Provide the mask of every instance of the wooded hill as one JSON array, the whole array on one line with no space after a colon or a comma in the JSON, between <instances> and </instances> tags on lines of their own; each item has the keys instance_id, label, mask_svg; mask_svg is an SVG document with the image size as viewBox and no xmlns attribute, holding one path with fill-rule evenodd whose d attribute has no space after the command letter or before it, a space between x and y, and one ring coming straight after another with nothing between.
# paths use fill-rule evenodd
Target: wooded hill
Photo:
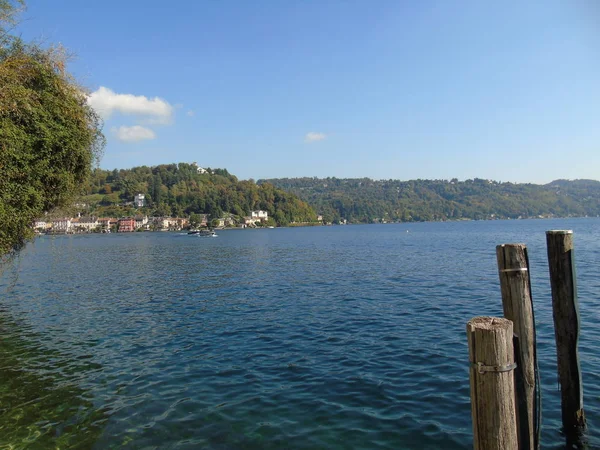
<instances>
[{"instance_id":1,"label":"wooded hill","mask_svg":"<svg viewBox=\"0 0 600 450\"><path fill-rule=\"evenodd\" d=\"M600 182L592 180L557 180L545 185L504 183L481 179L465 180L388 180L324 178L286 178L262 180L239 180L225 169L209 169L204 173L194 164L180 163L151 167L145 166L111 171L94 169L84 196L78 202L78 211L87 214L117 217L138 214L158 216L188 216L195 213L210 214L211 218L218 218L231 214L240 218L249 215L251 210L266 210L276 225L315 222L319 213L325 222L367 223L385 221L431 221L473 219L477 220L492 219L544 217L600 216ZM139 193L146 194L146 206L140 209L133 206L134 196Z\"/></svg>"},{"instance_id":2,"label":"wooded hill","mask_svg":"<svg viewBox=\"0 0 600 450\"><path fill-rule=\"evenodd\" d=\"M362 223L382 221L430 221L472 219L491 219L545 217L600 216L600 182L591 180L557 180L545 185L504 183L481 179L465 180L413 180L409 181L360 179L318 178L281 178L277 179L259 180L258 184L268 184L295 194L314 208L328 222L337 222L345 219L349 222Z\"/></svg>"},{"instance_id":3,"label":"wooded hill","mask_svg":"<svg viewBox=\"0 0 600 450\"><path fill-rule=\"evenodd\" d=\"M75 209L83 214L107 217L118 217L141 214L172 217L186 217L195 213L209 214L213 218L220 218L230 214L239 218L250 215L251 210L263 210L268 212L272 224L287 225L294 222L316 222L316 213L311 207L296 196L275 187L269 183L258 185L252 181L240 181L225 169L202 169L193 164L179 163L152 167L144 166L111 171L99 169L94 169L84 196L78 200ZM134 195L145 194L146 207L136 209L133 205Z\"/></svg>"}]
</instances>

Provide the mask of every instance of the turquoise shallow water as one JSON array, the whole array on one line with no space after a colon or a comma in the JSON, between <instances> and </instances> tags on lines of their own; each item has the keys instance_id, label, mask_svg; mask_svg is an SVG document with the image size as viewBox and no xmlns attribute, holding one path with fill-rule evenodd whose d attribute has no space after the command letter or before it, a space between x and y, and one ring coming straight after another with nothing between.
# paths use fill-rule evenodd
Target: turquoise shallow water
<instances>
[{"instance_id":1,"label":"turquoise shallow water","mask_svg":"<svg viewBox=\"0 0 600 450\"><path fill-rule=\"evenodd\" d=\"M14 270L6 270L0 282L0 359L0 446L10 443L18 448L43 447L60 444L65 448L121 448L308 449L323 448L382 449L471 448L472 444L465 323L475 315L502 315L495 252L497 243L527 242L531 261L543 398L542 448L563 448L544 231L550 229L574 229L582 330L580 347L590 448L600 448L600 435L595 427L600 410L599 307L600 219L549 220L407 224L231 231L222 231L217 239L167 233L42 237L24 251Z\"/></svg>"}]
</instances>

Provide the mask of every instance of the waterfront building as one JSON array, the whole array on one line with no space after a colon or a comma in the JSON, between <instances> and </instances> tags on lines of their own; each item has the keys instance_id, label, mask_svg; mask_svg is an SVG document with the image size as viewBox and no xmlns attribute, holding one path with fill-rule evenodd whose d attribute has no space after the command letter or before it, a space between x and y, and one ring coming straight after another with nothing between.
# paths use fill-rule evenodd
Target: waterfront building
<instances>
[{"instance_id":1,"label":"waterfront building","mask_svg":"<svg viewBox=\"0 0 600 450\"><path fill-rule=\"evenodd\" d=\"M119 233L124 232L132 232L136 230L136 221L134 218L130 217L125 217L127 218L122 218L118 220L118 231Z\"/></svg>"},{"instance_id":2,"label":"waterfront building","mask_svg":"<svg viewBox=\"0 0 600 450\"><path fill-rule=\"evenodd\" d=\"M263 221L269 220L268 219L268 213L265 211L259 210L257 211L252 211L251 214L251 218L253 219L257 219Z\"/></svg>"}]
</instances>

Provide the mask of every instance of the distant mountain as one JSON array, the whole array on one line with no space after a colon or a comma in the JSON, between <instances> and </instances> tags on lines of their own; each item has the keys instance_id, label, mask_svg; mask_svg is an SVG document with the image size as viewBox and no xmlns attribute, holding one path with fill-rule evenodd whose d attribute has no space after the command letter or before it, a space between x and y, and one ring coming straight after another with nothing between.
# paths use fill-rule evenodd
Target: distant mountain
<instances>
[{"instance_id":1,"label":"distant mountain","mask_svg":"<svg viewBox=\"0 0 600 450\"><path fill-rule=\"evenodd\" d=\"M465 180L413 180L407 181L389 180L322 178L281 178L277 179L259 180L258 184L267 183L296 195L304 200L328 221L336 222L345 220L349 222L362 223L385 221L431 221L473 219L491 219L545 217L600 216L600 182L593 180L557 180L545 185L504 183L481 179Z\"/></svg>"},{"instance_id":2,"label":"distant mountain","mask_svg":"<svg viewBox=\"0 0 600 450\"><path fill-rule=\"evenodd\" d=\"M257 184L252 181L240 181L225 169L202 168L195 164L180 163L160 165L152 167L144 166L111 171L99 169L94 170L90 179L85 193L74 207L83 214L118 217L137 214L180 217L198 213L209 214L213 219L228 216L244 217L254 210L263 210L268 212L269 217L273 224L284 225L294 222L316 222L316 213L309 205L294 195L277 188L268 183ZM136 194L145 194L145 204L143 208L135 208L133 204Z\"/></svg>"}]
</instances>

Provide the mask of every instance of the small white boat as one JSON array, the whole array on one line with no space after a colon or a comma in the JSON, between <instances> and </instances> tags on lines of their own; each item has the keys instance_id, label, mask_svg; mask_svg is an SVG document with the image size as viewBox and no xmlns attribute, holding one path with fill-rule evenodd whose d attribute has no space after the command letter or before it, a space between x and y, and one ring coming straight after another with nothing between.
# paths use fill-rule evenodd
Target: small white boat
<instances>
[{"instance_id":1,"label":"small white boat","mask_svg":"<svg viewBox=\"0 0 600 450\"><path fill-rule=\"evenodd\" d=\"M218 235L212 230L191 230L186 234L191 235L195 235L203 237L217 237Z\"/></svg>"}]
</instances>

